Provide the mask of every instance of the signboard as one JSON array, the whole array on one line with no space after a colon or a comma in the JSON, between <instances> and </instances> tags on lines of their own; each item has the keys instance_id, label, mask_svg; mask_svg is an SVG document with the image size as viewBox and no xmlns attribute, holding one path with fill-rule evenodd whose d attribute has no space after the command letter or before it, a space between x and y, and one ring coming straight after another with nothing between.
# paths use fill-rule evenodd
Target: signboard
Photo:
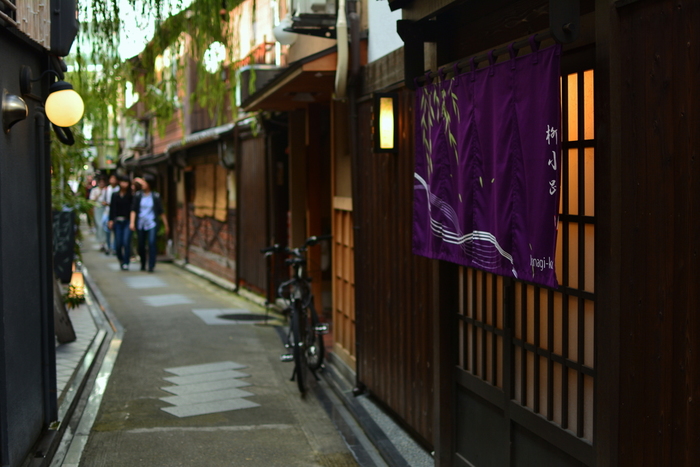
<instances>
[{"instance_id":1,"label":"signboard","mask_svg":"<svg viewBox=\"0 0 700 467\"><path fill-rule=\"evenodd\" d=\"M73 211L53 211L53 232L54 262L54 272L56 276L62 283L66 284L70 282L73 270L73 266L75 242L75 220Z\"/></svg>"},{"instance_id":2,"label":"signboard","mask_svg":"<svg viewBox=\"0 0 700 467\"><path fill-rule=\"evenodd\" d=\"M517 58L511 49L511 60L496 64L491 55L491 65L461 74L452 79L428 84L416 90L415 111L416 147L415 160L413 253L551 287L558 287L554 268L560 195L561 147L560 63L561 45L556 45Z\"/></svg>"}]
</instances>

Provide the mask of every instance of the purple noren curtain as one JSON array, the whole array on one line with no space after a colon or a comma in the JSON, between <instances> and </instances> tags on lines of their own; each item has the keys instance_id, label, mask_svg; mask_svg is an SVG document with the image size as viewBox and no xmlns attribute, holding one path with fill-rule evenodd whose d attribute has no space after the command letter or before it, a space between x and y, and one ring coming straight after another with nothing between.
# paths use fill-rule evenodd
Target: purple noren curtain
<instances>
[{"instance_id":1,"label":"purple noren curtain","mask_svg":"<svg viewBox=\"0 0 700 467\"><path fill-rule=\"evenodd\" d=\"M426 85L416 91L415 104L416 151L415 156L413 243L413 253L552 287L558 287L554 268L560 194L561 148L560 60L561 46L556 45L519 57L464 73L452 79Z\"/></svg>"}]
</instances>

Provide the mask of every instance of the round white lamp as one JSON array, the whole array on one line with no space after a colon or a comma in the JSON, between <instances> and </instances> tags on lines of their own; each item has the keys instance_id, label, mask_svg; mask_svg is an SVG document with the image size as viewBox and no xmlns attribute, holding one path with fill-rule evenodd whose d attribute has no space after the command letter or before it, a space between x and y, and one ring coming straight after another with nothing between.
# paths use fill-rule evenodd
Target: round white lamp
<instances>
[{"instance_id":1,"label":"round white lamp","mask_svg":"<svg viewBox=\"0 0 700 467\"><path fill-rule=\"evenodd\" d=\"M284 29L293 27L293 23L292 19L288 16L280 21L278 25L274 27L273 32L274 37L280 44L285 45L291 45L296 41L298 34L286 31Z\"/></svg>"},{"instance_id":2,"label":"round white lamp","mask_svg":"<svg viewBox=\"0 0 700 467\"><path fill-rule=\"evenodd\" d=\"M46 115L51 122L58 127L67 128L72 126L79 122L83 115L84 111L84 104L82 99L78 93L74 90L72 85L64 81L57 81L50 86L49 91L49 95L45 103L45 111Z\"/></svg>"}]
</instances>

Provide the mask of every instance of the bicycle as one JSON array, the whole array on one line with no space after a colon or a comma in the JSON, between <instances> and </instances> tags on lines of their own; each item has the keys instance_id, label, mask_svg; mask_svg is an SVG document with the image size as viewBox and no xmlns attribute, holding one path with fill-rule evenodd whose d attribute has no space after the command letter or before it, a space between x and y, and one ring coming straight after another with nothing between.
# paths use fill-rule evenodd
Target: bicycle
<instances>
[{"instance_id":1,"label":"bicycle","mask_svg":"<svg viewBox=\"0 0 700 467\"><path fill-rule=\"evenodd\" d=\"M283 253L289 256L284 262L293 268L293 274L291 278L279 285L276 295L286 303L284 312L289 315L290 325L285 346L291 353L284 354L280 357L281 361L286 362L294 361L295 365L292 375L291 381L296 381L300 392L305 395L306 387L306 369L308 369L317 381L316 371L323 368L325 353L323 337L329 331L327 323L320 323L315 307L310 285L312 279L307 275L305 253L309 247L317 245L321 241L331 239L332 235L310 236L300 248L290 248L285 246L275 245L261 249L261 253L267 256L277 253Z\"/></svg>"}]
</instances>

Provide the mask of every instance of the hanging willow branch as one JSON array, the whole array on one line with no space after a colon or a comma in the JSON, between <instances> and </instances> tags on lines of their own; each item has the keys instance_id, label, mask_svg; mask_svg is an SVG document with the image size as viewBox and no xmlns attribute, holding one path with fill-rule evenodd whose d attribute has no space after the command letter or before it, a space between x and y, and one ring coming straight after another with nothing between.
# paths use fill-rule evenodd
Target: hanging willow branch
<instances>
[{"instance_id":1,"label":"hanging willow branch","mask_svg":"<svg viewBox=\"0 0 700 467\"><path fill-rule=\"evenodd\" d=\"M183 118L182 112L178 112L182 101L183 83L187 83L186 70L193 65L197 78L197 85L194 100L208 111L218 124L235 119L235 79L221 79L224 74L231 78L234 74L221 69L216 73L210 73L204 69L204 53L214 41L225 45L226 55L223 63L229 65L234 62L234 53L240 50L235 15L230 14L244 0L195 0L183 11L181 0L129 0L130 6L140 13L141 18L153 18L157 29L152 40L138 56L124 60L119 55L121 21L120 17L119 0L90 0L81 3L81 18L89 18L82 22L75 55L69 58L76 70L70 78L85 100L86 110L84 121L93 126L93 134L103 138L115 136L117 116L126 112L125 101L127 83L131 83L139 93L140 108L155 118L161 132L173 118ZM157 57L171 56L171 66L159 70L156 66ZM227 100L232 103L231 109L225 109L222 103Z\"/></svg>"},{"instance_id":2,"label":"hanging willow branch","mask_svg":"<svg viewBox=\"0 0 700 467\"><path fill-rule=\"evenodd\" d=\"M214 41L225 45L226 55L223 63L230 68L241 47L238 41L238 18L232 13L244 0L195 0L183 11L181 0L129 0L129 5L140 13L140 19L153 18L156 25L154 37L139 56L124 60L119 54L120 42L120 0L87 0L79 2L81 25L74 52L66 60L73 70L67 77L85 101L85 115L80 124L72 129L77 138L74 146L52 144L52 197L54 210L69 209L85 213L89 206L81 190L74 192L68 184L69 180L81 182L88 162L87 143L82 135L91 133L92 141L113 142L112 148L119 148L117 137L118 115L126 115L127 84L139 91L139 107L142 112L154 116L161 131L177 116L182 121L183 113L178 111L181 100L177 93L184 91L182 84L187 82L185 72L192 65L198 78L194 101L208 110L218 124L235 119L235 79L222 79L223 69L211 74L204 67L204 53ZM159 72L156 68L156 58L168 53L173 57L175 65ZM227 100L233 105L228 110L221 104ZM235 76L229 68L227 76Z\"/></svg>"}]
</instances>

